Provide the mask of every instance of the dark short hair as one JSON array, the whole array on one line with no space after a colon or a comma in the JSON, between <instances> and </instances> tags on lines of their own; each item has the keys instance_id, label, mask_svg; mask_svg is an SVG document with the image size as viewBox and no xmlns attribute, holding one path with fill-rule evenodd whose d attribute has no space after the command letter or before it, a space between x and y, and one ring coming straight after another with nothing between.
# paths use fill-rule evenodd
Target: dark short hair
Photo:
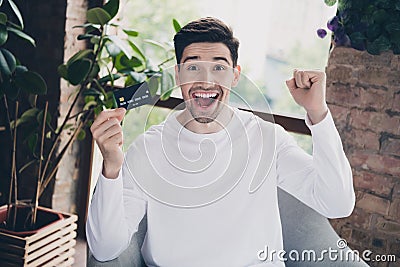
<instances>
[{"instance_id":1,"label":"dark short hair","mask_svg":"<svg viewBox=\"0 0 400 267\"><path fill-rule=\"evenodd\" d=\"M191 22L184 26L174 37L175 54L176 54L177 63L180 64L182 57L183 52L186 47L193 43L200 43L204 42L217 43L222 43L226 45L230 51L231 56L233 63L233 67L237 66L238 55L238 51L239 43L238 39L234 37L232 29L220 20L212 17L206 17Z\"/></svg>"}]
</instances>

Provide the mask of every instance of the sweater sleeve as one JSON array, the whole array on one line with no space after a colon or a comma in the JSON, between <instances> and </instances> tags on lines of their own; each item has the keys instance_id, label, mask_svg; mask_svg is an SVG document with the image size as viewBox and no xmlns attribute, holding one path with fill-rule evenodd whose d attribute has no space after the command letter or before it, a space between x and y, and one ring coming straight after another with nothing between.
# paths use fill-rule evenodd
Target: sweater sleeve
<instances>
[{"instance_id":1,"label":"sweater sleeve","mask_svg":"<svg viewBox=\"0 0 400 267\"><path fill-rule=\"evenodd\" d=\"M86 224L86 234L89 247L94 257L100 261L106 261L111 260L119 256L129 245L132 236L137 230L139 224L146 212L147 203L144 194L138 188L129 172L126 162L125 161L117 179L107 179L101 173L99 178L89 207L88 218Z\"/></svg>"},{"instance_id":2,"label":"sweater sleeve","mask_svg":"<svg viewBox=\"0 0 400 267\"><path fill-rule=\"evenodd\" d=\"M307 205L326 217L331 218L348 217L354 209L355 197L351 167L345 155L339 135L335 127L330 111L322 121L312 126L310 122L307 118L306 121L307 125L310 129L312 134L313 152L312 156L303 151L296 143L293 138L279 126L276 133L277 138L276 141L278 184L281 188L294 196Z\"/></svg>"}]
</instances>

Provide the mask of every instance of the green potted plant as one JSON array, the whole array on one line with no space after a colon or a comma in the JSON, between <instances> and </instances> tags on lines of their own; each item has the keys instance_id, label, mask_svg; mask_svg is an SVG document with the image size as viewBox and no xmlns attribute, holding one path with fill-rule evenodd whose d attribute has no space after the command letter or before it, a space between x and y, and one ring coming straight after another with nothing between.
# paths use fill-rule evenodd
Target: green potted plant
<instances>
[{"instance_id":1,"label":"green potted plant","mask_svg":"<svg viewBox=\"0 0 400 267\"><path fill-rule=\"evenodd\" d=\"M384 51L392 50L394 54L400 54L400 2L396 0L365 0L361 1L349 0L324 0L328 6L332 6L338 4L337 14L327 22L327 27L332 33L332 41L334 46L340 46L351 47L357 50L366 51L373 55L377 55ZM324 38L327 34L326 29L319 29L317 33L319 37Z\"/></svg>"},{"instance_id":2,"label":"green potted plant","mask_svg":"<svg viewBox=\"0 0 400 267\"><path fill-rule=\"evenodd\" d=\"M166 60L157 65L152 65L149 59L133 41L139 34L136 30L122 29L111 21L116 15L119 9L119 0L110 0L103 6L87 10L87 23L76 27L83 28L85 33L78 36L78 40L86 41L91 48L78 51L65 63L58 67L58 74L77 89L71 96L73 100L63 121L57 128L52 127L47 103L39 106L38 98L44 99L47 91L46 83L40 75L27 69L10 51L2 47L6 43L8 34L12 33L35 44L33 39L23 32L23 19L13 0L7 0L19 21L20 26L10 21L6 13L0 11L0 69L1 73L0 92L3 101L2 105L7 115L6 129L12 144L12 159L8 203L0 209L0 246L8 248L0 251L0 260L19 265L29 264L38 265L48 260L53 265L72 261L77 215L62 213L39 207L39 199L50 182L54 178L63 157L72 143L85 138L85 129L90 126L94 116L104 109L116 107L113 92L116 82L125 87L143 82L154 76L150 89L153 96L158 92L166 99L171 92L169 84L165 84L161 74L164 64L174 59L170 50L166 48ZM18 201L18 175L28 169L36 170L36 191L29 202ZM28 147L34 158L17 170L17 151L20 146ZM29 99L30 107L22 113L19 109L19 100L21 99ZM111 27L121 31L125 34L125 39L107 33ZM84 98L84 106L78 112L74 111L78 106L80 98ZM66 142L61 142L61 136L65 132L69 138ZM174 20L174 28L179 29L179 24ZM11 101L15 109L9 109Z\"/></svg>"}]
</instances>

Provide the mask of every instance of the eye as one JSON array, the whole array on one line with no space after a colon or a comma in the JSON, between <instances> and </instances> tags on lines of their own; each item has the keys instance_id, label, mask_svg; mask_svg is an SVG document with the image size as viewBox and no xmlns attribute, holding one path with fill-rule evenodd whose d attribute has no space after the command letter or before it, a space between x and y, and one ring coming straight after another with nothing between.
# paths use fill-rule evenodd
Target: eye
<instances>
[{"instance_id":1,"label":"eye","mask_svg":"<svg viewBox=\"0 0 400 267\"><path fill-rule=\"evenodd\" d=\"M222 71L226 69L225 66L221 65L216 65L215 67L214 65L214 70L218 71Z\"/></svg>"},{"instance_id":2,"label":"eye","mask_svg":"<svg viewBox=\"0 0 400 267\"><path fill-rule=\"evenodd\" d=\"M196 65L192 65L194 64L190 65L186 68L188 71L198 71L199 69L200 68Z\"/></svg>"}]
</instances>

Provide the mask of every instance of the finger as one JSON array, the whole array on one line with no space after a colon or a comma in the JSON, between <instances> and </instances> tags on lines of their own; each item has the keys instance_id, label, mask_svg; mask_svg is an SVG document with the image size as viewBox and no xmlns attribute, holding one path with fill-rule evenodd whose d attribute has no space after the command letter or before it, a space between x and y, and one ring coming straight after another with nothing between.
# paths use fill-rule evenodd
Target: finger
<instances>
[{"instance_id":1,"label":"finger","mask_svg":"<svg viewBox=\"0 0 400 267\"><path fill-rule=\"evenodd\" d=\"M301 74L300 74L302 81L303 86L304 84L304 88L311 88L311 83L310 78L308 74L309 73L305 71L301 71Z\"/></svg>"},{"instance_id":2,"label":"finger","mask_svg":"<svg viewBox=\"0 0 400 267\"><path fill-rule=\"evenodd\" d=\"M307 74L311 82L314 83L318 81L320 81L324 82L326 80L326 76L325 72L321 71L315 71L309 70L311 71L306 71Z\"/></svg>"},{"instance_id":3,"label":"finger","mask_svg":"<svg viewBox=\"0 0 400 267\"><path fill-rule=\"evenodd\" d=\"M120 125L119 124L115 124L105 130L99 137L98 140L99 143L103 142L112 136L116 135L114 134L122 133L122 129Z\"/></svg>"},{"instance_id":4,"label":"finger","mask_svg":"<svg viewBox=\"0 0 400 267\"><path fill-rule=\"evenodd\" d=\"M96 118L91 127L91 131L93 132L93 130L97 128L100 125L111 118L115 117L116 118L121 122L126 112L127 111L123 108L116 108L118 109L105 110L101 112L97 118Z\"/></svg>"},{"instance_id":5,"label":"finger","mask_svg":"<svg viewBox=\"0 0 400 267\"><path fill-rule=\"evenodd\" d=\"M296 89L297 89L296 83L294 78L292 78L288 80L287 79L286 84L290 91L292 91Z\"/></svg>"},{"instance_id":6,"label":"finger","mask_svg":"<svg viewBox=\"0 0 400 267\"><path fill-rule=\"evenodd\" d=\"M109 149L114 147L115 149L115 145L119 145L117 146L121 147L123 143L123 137L122 132L119 132L109 137L109 138L104 141L103 146L104 147Z\"/></svg>"},{"instance_id":7,"label":"finger","mask_svg":"<svg viewBox=\"0 0 400 267\"><path fill-rule=\"evenodd\" d=\"M93 137L96 141L101 135L103 135L106 130L114 125L120 125L119 120L115 118L111 118L111 119L105 121L94 129L91 129Z\"/></svg>"},{"instance_id":8,"label":"finger","mask_svg":"<svg viewBox=\"0 0 400 267\"><path fill-rule=\"evenodd\" d=\"M299 88L304 88L304 86L302 82L301 71L295 70L293 76L295 78L296 86Z\"/></svg>"}]
</instances>

